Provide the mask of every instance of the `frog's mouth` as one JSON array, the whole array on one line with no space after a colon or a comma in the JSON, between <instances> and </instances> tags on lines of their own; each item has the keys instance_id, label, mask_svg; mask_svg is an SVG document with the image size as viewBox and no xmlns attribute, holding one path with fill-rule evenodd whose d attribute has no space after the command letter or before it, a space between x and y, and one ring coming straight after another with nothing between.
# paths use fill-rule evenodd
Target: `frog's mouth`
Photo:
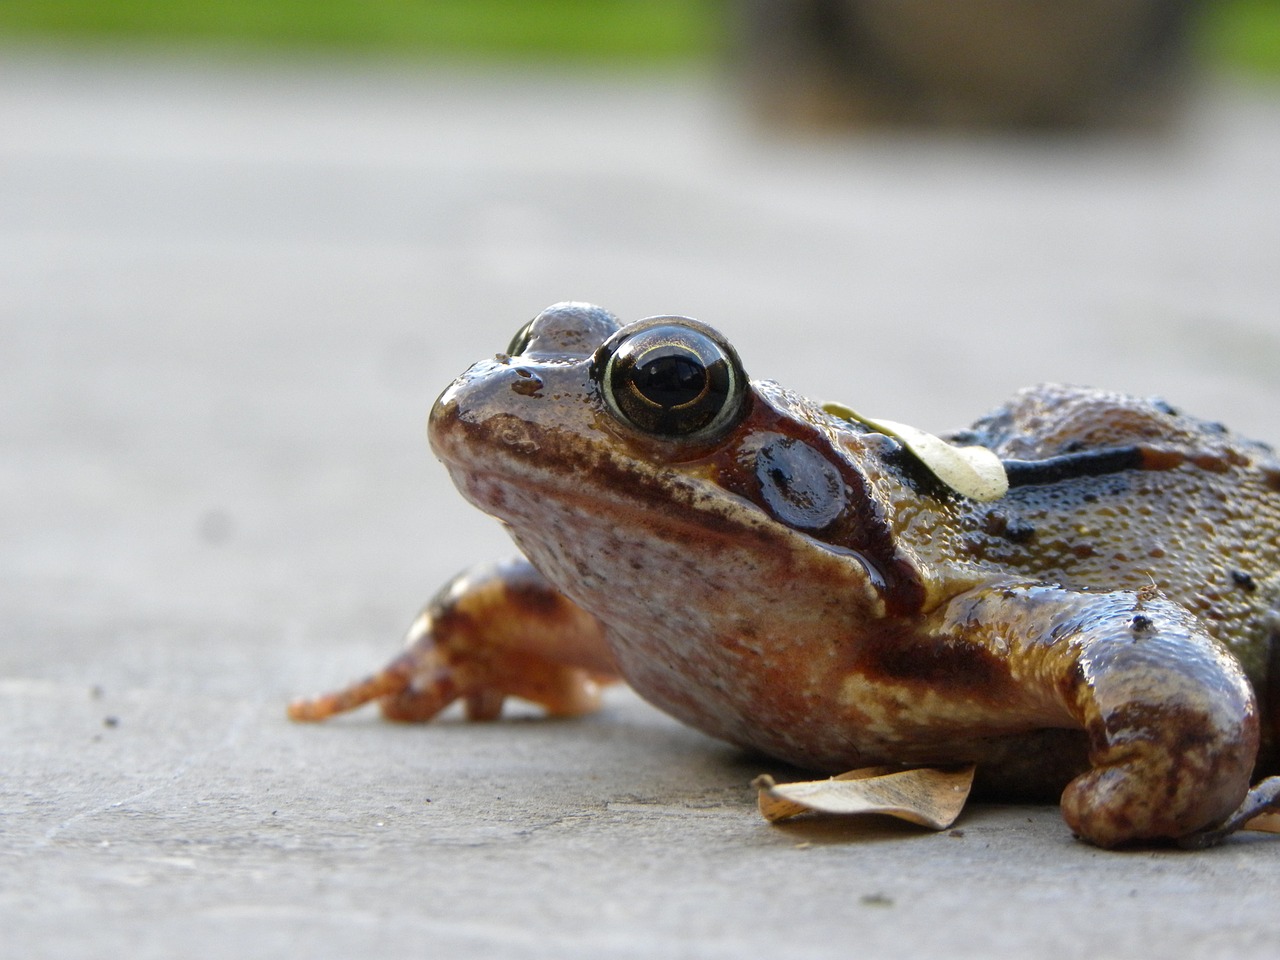
<instances>
[{"instance_id":1,"label":"frog's mouth","mask_svg":"<svg viewBox=\"0 0 1280 960\"><path fill-rule=\"evenodd\" d=\"M702 471L682 471L650 466L618 454L605 444L591 445L557 431L548 431L518 419L490 418L482 431L459 422L450 432L435 430L432 443L462 495L478 508L515 527L536 527L550 515L605 518L614 523L632 522L682 529L687 540L692 530L709 527L723 534L748 535L750 531L777 525L753 504L717 487Z\"/></svg>"},{"instance_id":2,"label":"frog's mouth","mask_svg":"<svg viewBox=\"0 0 1280 960\"><path fill-rule=\"evenodd\" d=\"M629 450L603 406L583 363L518 363L503 356L476 364L444 390L431 411L427 430L433 451L444 462L457 486L476 506L511 523L514 519L506 515L504 489L534 491L568 502L595 503L601 508L636 509L648 503L670 513L675 500L705 510L713 496L708 471L662 468L662 456L648 457Z\"/></svg>"}]
</instances>

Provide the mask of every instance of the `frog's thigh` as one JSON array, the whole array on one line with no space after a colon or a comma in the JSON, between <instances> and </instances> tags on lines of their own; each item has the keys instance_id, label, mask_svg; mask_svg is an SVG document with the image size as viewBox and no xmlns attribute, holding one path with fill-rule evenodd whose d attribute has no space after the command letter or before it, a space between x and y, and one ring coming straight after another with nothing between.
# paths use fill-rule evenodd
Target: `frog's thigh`
<instances>
[{"instance_id":1,"label":"frog's thigh","mask_svg":"<svg viewBox=\"0 0 1280 960\"><path fill-rule=\"evenodd\" d=\"M1005 651L1013 680L1040 699L1055 701L1089 736L1091 769L1071 782L1062 795L1063 817L1080 836L1104 847L1139 839L1180 837L1227 818L1246 794L1258 746L1258 716L1252 690L1238 662L1213 640L1189 611L1159 596L1147 597L1130 592L1083 594L1042 586L1002 586L976 591L953 603L952 615L980 625L976 637Z\"/></svg>"},{"instance_id":2,"label":"frog's thigh","mask_svg":"<svg viewBox=\"0 0 1280 960\"><path fill-rule=\"evenodd\" d=\"M432 718L457 699L465 703L468 719L483 720L498 717L505 696L517 696L539 704L555 716L587 713L599 707L599 687L619 677L600 622L555 590L528 562L522 559L468 571L453 580L427 605L408 631L405 650L376 674L340 690L290 705L289 714L294 720L320 720L378 699L387 718L421 722Z\"/></svg>"}]
</instances>

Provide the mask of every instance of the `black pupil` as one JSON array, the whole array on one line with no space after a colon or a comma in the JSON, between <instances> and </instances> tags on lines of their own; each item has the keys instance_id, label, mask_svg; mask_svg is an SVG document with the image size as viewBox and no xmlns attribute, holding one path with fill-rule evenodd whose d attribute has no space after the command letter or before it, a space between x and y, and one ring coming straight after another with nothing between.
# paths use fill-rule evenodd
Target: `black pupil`
<instances>
[{"instance_id":1,"label":"black pupil","mask_svg":"<svg viewBox=\"0 0 1280 960\"><path fill-rule=\"evenodd\" d=\"M608 410L625 425L661 439L711 441L734 423L734 418L743 409L745 377L730 346L718 342L711 331L704 332L694 321L680 322L680 318L654 318L645 325L631 331L624 327L596 350L589 375L599 387Z\"/></svg>"},{"instance_id":2,"label":"black pupil","mask_svg":"<svg viewBox=\"0 0 1280 960\"><path fill-rule=\"evenodd\" d=\"M666 409L675 408L689 403L702 396L707 384L707 370L699 361L685 353L674 351L645 359L635 372L633 383L637 391L652 403Z\"/></svg>"}]
</instances>

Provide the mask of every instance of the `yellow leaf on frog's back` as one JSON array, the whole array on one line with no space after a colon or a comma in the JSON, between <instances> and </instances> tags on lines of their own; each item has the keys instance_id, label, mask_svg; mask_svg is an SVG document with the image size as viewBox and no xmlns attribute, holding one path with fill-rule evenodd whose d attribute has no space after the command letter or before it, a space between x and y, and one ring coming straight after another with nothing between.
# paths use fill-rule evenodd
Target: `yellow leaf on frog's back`
<instances>
[{"instance_id":1,"label":"yellow leaf on frog's back","mask_svg":"<svg viewBox=\"0 0 1280 960\"><path fill-rule=\"evenodd\" d=\"M947 770L923 768L905 770L889 767L862 768L825 780L778 784L765 774L752 782L759 791L758 803L762 816L773 822L807 812L844 815L870 813L885 814L938 830L948 828L960 814L972 787L975 766Z\"/></svg>"},{"instance_id":2,"label":"yellow leaf on frog's back","mask_svg":"<svg viewBox=\"0 0 1280 960\"><path fill-rule=\"evenodd\" d=\"M1000 458L993 451L981 446L956 446L915 427L887 420L878 420L862 416L843 404L828 402L821 405L824 411L842 419L861 423L900 442L932 473L945 485L963 496L980 501L991 501L1001 498L1008 490L1008 477Z\"/></svg>"},{"instance_id":3,"label":"yellow leaf on frog's back","mask_svg":"<svg viewBox=\"0 0 1280 960\"><path fill-rule=\"evenodd\" d=\"M1247 821L1242 829L1246 830L1280 834L1280 812L1261 814Z\"/></svg>"}]
</instances>

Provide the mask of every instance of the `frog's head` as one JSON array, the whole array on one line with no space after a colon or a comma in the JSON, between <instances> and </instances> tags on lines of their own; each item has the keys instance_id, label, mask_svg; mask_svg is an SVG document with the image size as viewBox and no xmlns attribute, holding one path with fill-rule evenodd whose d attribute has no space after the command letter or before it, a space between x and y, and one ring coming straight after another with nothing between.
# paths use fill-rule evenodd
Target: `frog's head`
<instances>
[{"instance_id":1,"label":"frog's head","mask_svg":"<svg viewBox=\"0 0 1280 960\"><path fill-rule=\"evenodd\" d=\"M507 523L518 543L557 585L582 603L595 588L610 592L627 589L626 576L711 577L730 589L743 589L751 578L811 564L864 618L916 612L925 598L912 556L894 537L892 500L902 481L901 446L894 438L836 416L772 383L749 381L734 349L713 328L682 317L656 317L625 325L599 307L565 302L547 309L519 332L507 352L475 364L443 392L430 415L430 441L466 498ZM760 558L759 569L731 582L729 566Z\"/></svg>"}]
</instances>

